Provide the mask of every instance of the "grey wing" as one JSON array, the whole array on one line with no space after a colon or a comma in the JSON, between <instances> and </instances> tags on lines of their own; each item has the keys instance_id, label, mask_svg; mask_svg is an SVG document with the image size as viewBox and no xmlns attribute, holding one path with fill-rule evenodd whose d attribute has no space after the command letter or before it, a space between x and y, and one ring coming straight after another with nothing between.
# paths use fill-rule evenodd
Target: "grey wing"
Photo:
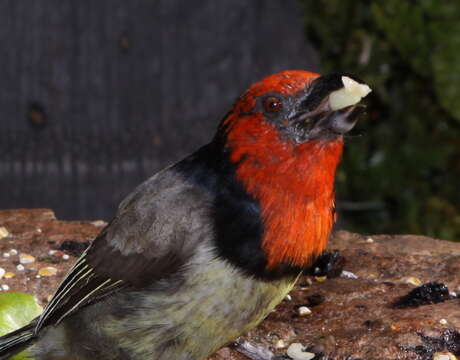
<instances>
[{"instance_id":1,"label":"grey wing","mask_svg":"<svg viewBox=\"0 0 460 360\"><path fill-rule=\"evenodd\" d=\"M36 333L44 326L58 323L79 309L126 287L141 287L152 283L177 272L193 254L197 243L204 237L209 235L211 231L207 218L209 214L209 202L205 193L197 187L188 184L171 168L156 175L140 186L121 203L117 215L112 221L92 243L79 259L69 272L39 319L35 329Z\"/></svg>"}]
</instances>

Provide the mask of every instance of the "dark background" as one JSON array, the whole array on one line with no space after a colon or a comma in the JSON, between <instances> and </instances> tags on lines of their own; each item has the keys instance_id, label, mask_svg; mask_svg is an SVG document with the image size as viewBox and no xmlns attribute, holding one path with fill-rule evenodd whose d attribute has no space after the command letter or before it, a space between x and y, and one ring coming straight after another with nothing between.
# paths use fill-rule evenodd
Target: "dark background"
<instances>
[{"instance_id":1,"label":"dark background","mask_svg":"<svg viewBox=\"0 0 460 360\"><path fill-rule=\"evenodd\" d=\"M45 207L54 209L58 217L66 219L109 219L114 213L117 205L135 186L158 170L192 151L210 139L217 125L238 95L254 81L268 74L290 68L317 70L315 56L305 40L301 11L297 1L200 0L196 1L163 0L105 1L80 0L0 1L0 208Z\"/></svg>"},{"instance_id":2,"label":"dark background","mask_svg":"<svg viewBox=\"0 0 460 360\"><path fill-rule=\"evenodd\" d=\"M347 145L336 179L337 205L341 227L364 233L414 233L455 240L460 238L460 2L419 1L317 0L109 0L42 0L38 1L2 0L0 6L0 208L45 207L54 209L58 217L66 219L110 219L121 199L143 180L207 142L236 97L253 82L266 75L286 69L306 69L322 73L349 72L365 80L374 91L366 98L368 114L346 139Z\"/></svg>"}]
</instances>

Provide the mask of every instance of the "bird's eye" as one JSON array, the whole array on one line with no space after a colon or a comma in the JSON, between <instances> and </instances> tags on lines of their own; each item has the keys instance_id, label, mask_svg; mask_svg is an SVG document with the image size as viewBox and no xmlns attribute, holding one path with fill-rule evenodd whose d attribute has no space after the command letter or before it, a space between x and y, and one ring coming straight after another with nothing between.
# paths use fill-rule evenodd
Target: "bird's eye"
<instances>
[{"instance_id":1,"label":"bird's eye","mask_svg":"<svg viewBox=\"0 0 460 360\"><path fill-rule=\"evenodd\" d=\"M263 106L266 112L270 113L274 113L279 112L282 108L282 103L280 99L276 97L268 97L264 100L263 105Z\"/></svg>"}]
</instances>

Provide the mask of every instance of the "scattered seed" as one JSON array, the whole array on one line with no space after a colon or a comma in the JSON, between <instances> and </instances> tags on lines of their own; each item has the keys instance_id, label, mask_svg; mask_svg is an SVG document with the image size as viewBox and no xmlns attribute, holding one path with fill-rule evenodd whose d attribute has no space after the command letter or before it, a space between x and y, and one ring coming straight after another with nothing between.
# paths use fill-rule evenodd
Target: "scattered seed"
<instances>
[{"instance_id":1,"label":"scattered seed","mask_svg":"<svg viewBox=\"0 0 460 360\"><path fill-rule=\"evenodd\" d=\"M39 279L42 277L40 275L36 275L36 278Z\"/></svg>"},{"instance_id":2,"label":"scattered seed","mask_svg":"<svg viewBox=\"0 0 460 360\"><path fill-rule=\"evenodd\" d=\"M18 264L16 267L18 271L23 271L25 269L23 265L22 264Z\"/></svg>"},{"instance_id":3,"label":"scattered seed","mask_svg":"<svg viewBox=\"0 0 460 360\"><path fill-rule=\"evenodd\" d=\"M358 279L358 276L355 274L349 271L343 270L341 274L341 277L351 279Z\"/></svg>"},{"instance_id":4,"label":"scattered seed","mask_svg":"<svg viewBox=\"0 0 460 360\"><path fill-rule=\"evenodd\" d=\"M327 280L327 276L316 276L315 279L317 282L323 282Z\"/></svg>"},{"instance_id":5,"label":"scattered seed","mask_svg":"<svg viewBox=\"0 0 460 360\"><path fill-rule=\"evenodd\" d=\"M101 220L97 220L92 222L91 223L91 224L98 227L102 227L107 225L107 223L105 221Z\"/></svg>"},{"instance_id":6,"label":"scattered seed","mask_svg":"<svg viewBox=\"0 0 460 360\"><path fill-rule=\"evenodd\" d=\"M3 257L8 258L10 257L10 253L3 253Z\"/></svg>"},{"instance_id":7,"label":"scattered seed","mask_svg":"<svg viewBox=\"0 0 460 360\"><path fill-rule=\"evenodd\" d=\"M38 233L42 233L42 229L38 228L36 230Z\"/></svg>"},{"instance_id":8,"label":"scattered seed","mask_svg":"<svg viewBox=\"0 0 460 360\"><path fill-rule=\"evenodd\" d=\"M286 347L286 346L285 342L281 339L277 341L274 346L277 349L281 349Z\"/></svg>"},{"instance_id":9,"label":"scattered seed","mask_svg":"<svg viewBox=\"0 0 460 360\"><path fill-rule=\"evenodd\" d=\"M57 274L57 268L50 266L48 267L44 267L40 269L39 268L38 275L43 276L53 276Z\"/></svg>"},{"instance_id":10,"label":"scattered seed","mask_svg":"<svg viewBox=\"0 0 460 360\"><path fill-rule=\"evenodd\" d=\"M11 256L14 256L18 254L18 251L15 249L11 249L9 252Z\"/></svg>"},{"instance_id":11,"label":"scattered seed","mask_svg":"<svg viewBox=\"0 0 460 360\"><path fill-rule=\"evenodd\" d=\"M48 255L52 256L56 254L57 250L51 249L53 250L49 250Z\"/></svg>"},{"instance_id":12,"label":"scattered seed","mask_svg":"<svg viewBox=\"0 0 460 360\"><path fill-rule=\"evenodd\" d=\"M291 359L296 360L311 360L316 356L314 353L303 351L306 349L305 348L302 344L298 343L292 343L288 348L286 352L286 353Z\"/></svg>"},{"instance_id":13,"label":"scattered seed","mask_svg":"<svg viewBox=\"0 0 460 360\"><path fill-rule=\"evenodd\" d=\"M309 308L305 306L302 306L298 308L298 315L302 317L305 316L310 315L312 312Z\"/></svg>"},{"instance_id":14,"label":"scattered seed","mask_svg":"<svg viewBox=\"0 0 460 360\"><path fill-rule=\"evenodd\" d=\"M15 277L16 275L14 273L10 272L6 272L4 276L5 279L9 279Z\"/></svg>"},{"instance_id":15,"label":"scattered seed","mask_svg":"<svg viewBox=\"0 0 460 360\"><path fill-rule=\"evenodd\" d=\"M7 291L11 288L6 284L2 284L1 286L2 290Z\"/></svg>"},{"instance_id":16,"label":"scattered seed","mask_svg":"<svg viewBox=\"0 0 460 360\"><path fill-rule=\"evenodd\" d=\"M404 279L405 283L416 286L420 286L422 284L421 280L415 277L408 277Z\"/></svg>"},{"instance_id":17,"label":"scattered seed","mask_svg":"<svg viewBox=\"0 0 460 360\"><path fill-rule=\"evenodd\" d=\"M285 296L285 300L288 301L292 301L292 296L288 294L288 295Z\"/></svg>"},{"instance_id":18,"label":"scattered seed","mask_svg":"<svg viewBox=\"0 0 460 360\"><path fill-rule=\"evenodd\" d=\"M6 238L6 237L10 236L10 234L6 228L4 227L0 227L0 239Z\"/></svg>"},{"instance_id":19,"label":"scattered seed","mask_svg":"<svg viewBox=\"0 0 460 360\"><path fill-rule=\"evenodd\" d=\"M366 240L367 243L374 243L374 239L370 237L369 236Z\"/></svg>"},{"instance_id":20,"label":"scattered seed","mask_svg":"<svg viewBox=\"0 0 460 360\"><path fill-rule=\"evenodd\" d=\"M4 276L6 272L3 268L0 268L0 278L1 280Z\"/></svg>"},{"instance_id":21,"label":"scattered seed","mask_svg":"<svg viewBox=\"0 0 460 360\"><path fill-rule=\"evenodd\" d=\"M457 360L457 357L453 354L449 352L438 352L433 355L433 360Z\"/></svg>"},{"instance_id":22,"label":"scattered seed","mask_svg":"<svg viewBox=\"0 0 460 360\"><path fill-rule=\"evenodd\" d=\"M439 323L442 325L447 325L447 323L448 323L446 319L443 318L439 320Z\"/></svg>"},{"instance_id":23,"label":"scattered seed","mask_svg":"<svg viewBox=\"0 0 460 360\"><path fill-rule=\"evenodd\" d=\"M68 254L64 254L62 257L62 259L67 261L68 259L69 261L70 257Z\"/></svg>"},{"instance_id":24,"label":"scattered seed","mask_svg":"<svg viewBox=\"0 0 460 360\"><path fill-rule=\"evenodd\" d=\"M35 262L35 257L31 255L23 253L22 252L19 256L19 260L21 264L30 264Z\"/></svg>"}]
</instances>

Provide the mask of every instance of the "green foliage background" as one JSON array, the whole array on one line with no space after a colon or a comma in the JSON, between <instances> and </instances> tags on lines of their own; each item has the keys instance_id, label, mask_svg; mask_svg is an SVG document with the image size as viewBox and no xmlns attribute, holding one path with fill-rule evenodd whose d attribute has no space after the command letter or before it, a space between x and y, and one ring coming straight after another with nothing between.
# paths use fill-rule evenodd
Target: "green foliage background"
<instances>
[{"instance_id":1,"label":"green foliage background","mask_svg":"<svg viewBox=\"0 0 460 360\"><path fill-rule=\"evenodd\" d=\"M365 80L374 90L368 101L368 114L354 133L363 133L362 137L350 138L338 178L338 196L344 206L343 212L347 218L347 227L353 230L372 233L418 233L447 239L460 240L460 192L458 186L460 171L460 4L456 1L421 0L417 1L388 0L382 1L353 0L302 0L307 36L318 50L323 73L340 71L349 72Z\"/></svg>"}]
</instances>

